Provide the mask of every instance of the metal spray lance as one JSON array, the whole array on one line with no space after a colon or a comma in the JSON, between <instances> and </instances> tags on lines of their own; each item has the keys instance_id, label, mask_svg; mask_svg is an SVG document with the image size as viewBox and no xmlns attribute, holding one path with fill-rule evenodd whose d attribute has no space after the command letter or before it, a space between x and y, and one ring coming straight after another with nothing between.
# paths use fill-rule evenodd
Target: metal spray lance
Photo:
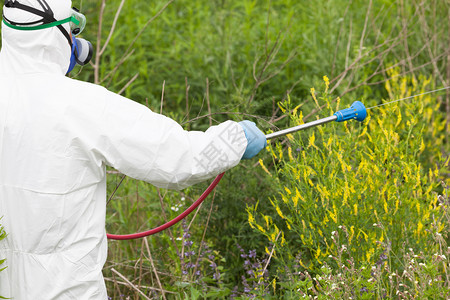
<instances>
[{"instance_id":1,"label":"metal spray lance","mask_svg":"<svg viewBox=\"0 0 450 300\"><path fill-rule=\"evenodd\" d=\"M367 115L367 111L363 103L359 101L355 101L350 107L342 110L338 111L331 116L310 122L300 125L272 133L266 135L266 139L270 139L282 136L302 130L324 124L330 122L334 121L341 122L349 120L354 119L361 122L365 119Z\"/></svg>"},{"instance_id":2,"label":"metal spray lance","mask_svg":"<svg viewBox=\"0 0 450 300\"><path fill-rule=\"evenodd\" d=\"M324 124L329 122L334 121L340 122L352 119L362 122L366 118L367 114L367 110L390 104L397 102L406 100L432 93L445 90L450 89L450 86L448 86L443 88L437 89L419 94L388 102L373 106L366 109L363 103L359 101L356 101L348 108L338 111L331 116L290 128L282 130L272 133L266 135L266 139L270 139L292 133L309 128Z\"/></svg>"}]
</instances>

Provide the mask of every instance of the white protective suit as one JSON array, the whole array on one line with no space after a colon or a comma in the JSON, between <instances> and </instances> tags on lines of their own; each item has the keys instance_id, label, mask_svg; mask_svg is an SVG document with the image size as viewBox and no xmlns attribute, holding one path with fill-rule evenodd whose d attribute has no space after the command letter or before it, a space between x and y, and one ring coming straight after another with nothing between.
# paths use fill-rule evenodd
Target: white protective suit
<instances>
[{"instance_id":1,"label":"white protective suit","mask_svg":"<svg viewBox=\"0 0 450 300\"><path fill-rule=\"evenodd\" d=\"M0 221L9 236L0 243L0 259L6 258L6 269L0 273L0 295L18 300L59 299L107 299L102 270L107 254L107 241L105 231L106 191L106 164L131 177L147 181L159 187L180 189L212 177L238 164L247 146L245 135L240 125L231 121L210 128L205 132L184 131L181 126L167 117L154 113L144 106L113 93L99 86L71 79L66 77L71 51L67 40L56 27L33 31L15 30L2 25L2 48L0 54L0 217ZM47 0L59 21L70 16L71 0ZM36 16L22 10L3 7L5 16L9 19L23 22L37 20ZM34 0L20 0L20 3L40 9ZM67 22L64 27L69 30Z\"/></svg>"}]
</instances>

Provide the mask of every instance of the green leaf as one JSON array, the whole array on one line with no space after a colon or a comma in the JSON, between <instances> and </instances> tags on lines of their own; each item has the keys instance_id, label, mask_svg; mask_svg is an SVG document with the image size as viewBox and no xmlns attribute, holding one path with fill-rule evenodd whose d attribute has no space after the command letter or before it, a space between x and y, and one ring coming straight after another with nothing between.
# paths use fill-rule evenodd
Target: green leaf
<instances>
[{"instance_id":1,"label":"green leaf","mask_svg":"<svg viewBox=\"0 0 450 300\"><path fill-rule=\"evenodd\" d=\"M208 292L206 296L208 298L218 298L225 297L230 295L231 290L227 288L222 288L224 289L218 289Z\"/></svg>"},{"instance_id":2,"label":"green leaf","mask_svg":"<svg viewBox=\"0 0 450 300\"><path fill-rule=\"evenodd\" d=\"M195 288L191 286L190 290L191 292L191 299L194 300L198 299L200 297L201 293L201 292L196 289Z\"/></svg>"},{"instance_id":3,"label":"green leaf","mask_svg":"<svg viewBox=\"0 0 450 300\"><path fill-rule=\"evenodd\" d=\"M191 283L182 281L177 281L176 283L175 281L175 286L182 288L184 288L190 285L191 285Z\"/></svg>"}]
</instances>

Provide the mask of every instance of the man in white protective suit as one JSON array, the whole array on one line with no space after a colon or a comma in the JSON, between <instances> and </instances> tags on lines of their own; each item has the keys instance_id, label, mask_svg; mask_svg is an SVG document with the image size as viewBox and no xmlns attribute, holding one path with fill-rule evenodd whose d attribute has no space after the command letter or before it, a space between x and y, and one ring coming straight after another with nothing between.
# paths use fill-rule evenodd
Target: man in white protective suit
<instances>
[{"instance_id":1,"label":"man in white protective suit","mask_svg":"<svg viewBox=\"0 0 450 300\"><path fill-rule=\"evenodd\" d=\"M86 41L74 37L84 29L85 17L71 7L71 0L7 0L3 7L2 30L2 48L0 54L0 218L8 236L0 244L0 260L5 259L6 269L0 273L0 295L16 300L61 299L107 299L102 270L107 254L107 242L105 230L106 190L106 164L131 177L149 182L158 187L180 189L212 177L238 164L242 158L251 158L267 145L264 135L252 122L244 121L239 123L228 121L210 128L205 132L184 131L180 125L165 116L154 113L144 106L111 92L99 86L71 79L66 76L74 65L87 63L92 55L92 46ZM211 160L211 147L219 154Z\"/></svg>"}]
</instances>

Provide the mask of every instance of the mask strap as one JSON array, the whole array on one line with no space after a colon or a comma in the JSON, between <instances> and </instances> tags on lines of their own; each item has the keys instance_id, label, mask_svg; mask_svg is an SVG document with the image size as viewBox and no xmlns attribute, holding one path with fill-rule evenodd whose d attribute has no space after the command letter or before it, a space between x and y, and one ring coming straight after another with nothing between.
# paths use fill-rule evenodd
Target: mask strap
<instances>
[{"instance_id":1,"label":"mask strap","mask_svg":"<svg viewBox=\"0 0 450 300\"><path fill-rule=\"evenodd\" d=\"M44 29L54 27L65 23L77 21L71 17L58 21L52 22L30 27L22 26L17 26L15 22L12 22L4 16L3 15L5 25L6 25L11 28L19 30L28 31ZM41 23L41 21L35 21L37 22L24 23L20 23L20 25L26 25L24 24L31 25L37 23Z\"/></svg>"}]
</instances>

